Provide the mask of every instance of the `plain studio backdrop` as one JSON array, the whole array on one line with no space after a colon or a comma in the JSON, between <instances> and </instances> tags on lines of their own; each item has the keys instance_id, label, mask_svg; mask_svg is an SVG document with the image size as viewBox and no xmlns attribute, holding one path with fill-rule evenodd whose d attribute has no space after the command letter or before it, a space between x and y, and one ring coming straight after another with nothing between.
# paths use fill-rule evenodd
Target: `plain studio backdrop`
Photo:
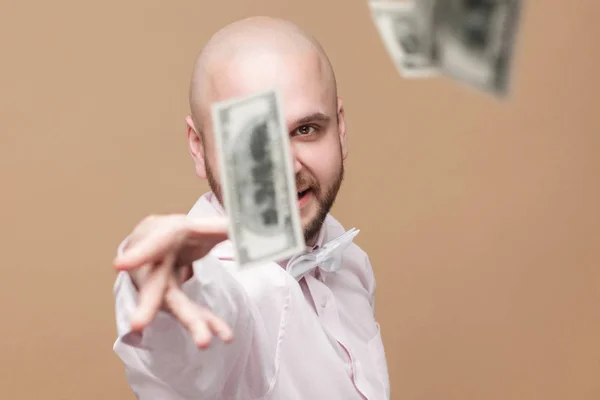
<instances>
[{"instance_id":1,"label":"plain studio backdrop","mask_svg":"<svg viewBox=\"0 0 600 400\"><path fill-rule=\"evenodd\" d=\"M369 253L377 280L377 311L387 352L393 399L421 400L600 399L600 153L599 1L526 1L517 44L513 93L508 101L500 101L443 77L426 80L404 80L398 75L373 25L366 1L319 0L173 1L3 1L0 5L0 210L2 261L0 267L0 399L133 399L121 362L111 350L116 336L112 287L115 277L112 262L118 244L143 217L152 213L186 213L208 185L195 176L186 145L187 90L193 61L212 33L231 21L257 13L288 18L318 37L332 59L346 107L350 152L345 183L332 213L347 227L362 230L355 241Z\"/></svg>"}]
</instances>

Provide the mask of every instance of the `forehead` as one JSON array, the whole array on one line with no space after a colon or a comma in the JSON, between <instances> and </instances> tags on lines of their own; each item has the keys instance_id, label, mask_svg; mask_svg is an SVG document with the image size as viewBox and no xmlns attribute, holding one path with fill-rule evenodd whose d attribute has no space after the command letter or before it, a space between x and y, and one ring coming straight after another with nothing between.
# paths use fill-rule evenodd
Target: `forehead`
<instances>
[{"instance_id":1,"label":"forehead","mask_svg":"<svg viewBox=\"0 0 600 400\"><path fill-rule=\"evenodd\" d=\"M207 83L202 109L203 119L210 120L210 107L212 103L238 97L246 96L258 91L274 87L279 89L283 98L285 119L290 122L316 112L320 112L327 115L335 112L336 97L333 80L329 75L320 57L313 52L278 53L264 52L262 53L237 56L216 64Z\"/></svg>"}]
</instances>

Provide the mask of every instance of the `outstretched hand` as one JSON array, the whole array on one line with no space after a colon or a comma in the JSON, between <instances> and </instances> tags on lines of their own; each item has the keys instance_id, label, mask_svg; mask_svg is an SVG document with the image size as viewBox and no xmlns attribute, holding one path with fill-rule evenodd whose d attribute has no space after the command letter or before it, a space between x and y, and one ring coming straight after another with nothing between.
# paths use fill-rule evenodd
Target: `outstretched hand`
<instances>
[{"instance_id":1,"label":"outstretched hand","mask_svg":"<svg viewBox=\"0 0 600 400\"><path fill-rule=\"evenodd\" d=\"M215 315L208 309L190 300L179 286L193 275L192 263L208 254L213 247L228 237L227 222L226 218L202 219L193 219L185 215L147 216L129 235L126 247L113 262L118 271L128 271L139 293L138 307L131 320L131 328L135 331L141 331L151 322L161 308L172 314L190 333L198 347L207 347L213 335L217 335L222 340L227 342L232 339L232 332L227 323Z\"/></svg>"}]
</instances>

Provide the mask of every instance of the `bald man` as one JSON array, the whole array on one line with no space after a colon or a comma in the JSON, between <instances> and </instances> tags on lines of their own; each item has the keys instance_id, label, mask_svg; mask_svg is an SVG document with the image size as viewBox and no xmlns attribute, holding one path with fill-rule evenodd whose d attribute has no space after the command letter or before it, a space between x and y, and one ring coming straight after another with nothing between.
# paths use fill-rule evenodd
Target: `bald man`
<instances>
[{"instance_id":1,"label":"bald man","mask_svg":"<svg viewBox=\"0 0 600 400\"><path fill-rule=\"evenodd\" d=\"M227 236L227 217L224 209L211 112L211 103L246 95L275 86L281 91L292 150L300 214L307 246L306 253L324 251L326 243L343 235L345 230L329 213L342 182L347 154L345 117L342 100L338 97L334 73L326 55L317 41L289 22L265 17L256 17L238 21L218 31L201 52L194 67L190 88L191 115L187 117L189 150L198 176L208 180L211 191L200 197L187 215L152 216L143 220L119 247L115 265L119 272L114 288L118 333L114 349L125 365L128 380L137 397L144 400L172 399L311 400L389 399L390 394L386 360L379 327L374 316L375 278L367 255L350 240L304 275L296 276L293 268L303 256L240 271L233 257L233 247Z\"/></svg>"}]
</instances>

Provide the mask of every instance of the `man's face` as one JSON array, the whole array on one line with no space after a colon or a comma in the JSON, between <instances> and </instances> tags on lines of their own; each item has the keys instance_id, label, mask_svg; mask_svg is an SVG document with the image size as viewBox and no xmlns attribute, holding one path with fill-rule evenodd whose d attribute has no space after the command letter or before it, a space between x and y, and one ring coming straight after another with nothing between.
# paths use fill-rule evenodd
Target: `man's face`
<instances>
[{"instance_id":1,"label":"man's face","mask_svg":"<svg viewBox=\"0 0 600 400\"><path fill-rule=\"evenodd\" d=\"M210 105L215 102L250 94L277 85L281 91L285 118L290 136L291 151L298 195L298 203L305 239L309 242L315 238L333 204L342 182L344 173L343 162L347 154L344 116L342 107L336 96L334 83L317 56L309 53L289 55L266 54L248 61L235 60L223 66L208 84L207 97L200 111L204 129L203 138L204 165L196 168L200 175L207 178L211 189L223 204L216 145L212 128Z\"/></svg>"}]
</instances>

